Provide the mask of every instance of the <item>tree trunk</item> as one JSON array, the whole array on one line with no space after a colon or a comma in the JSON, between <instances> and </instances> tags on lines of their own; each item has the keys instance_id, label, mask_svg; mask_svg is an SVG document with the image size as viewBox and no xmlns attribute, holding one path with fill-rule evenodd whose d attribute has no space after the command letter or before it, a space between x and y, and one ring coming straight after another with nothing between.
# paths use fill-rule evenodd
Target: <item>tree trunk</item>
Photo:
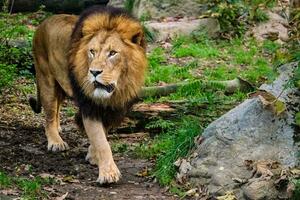
<instances>
[{"instance_id":1,"label":"tree trunk","mask_svg":"<svg viewBox=\"0 0 300 200\"><path fill-rule=\"evenodd\" d=\"M3 7L6 3L8 12L32 12L36 11L43 5L45 6L45 10L50 12L57 13L68 13L77 14L79 13L86 8L92 5L105 5L110 1L108 0L0 0L0 6Z\"/></svg>"}]
</instances>

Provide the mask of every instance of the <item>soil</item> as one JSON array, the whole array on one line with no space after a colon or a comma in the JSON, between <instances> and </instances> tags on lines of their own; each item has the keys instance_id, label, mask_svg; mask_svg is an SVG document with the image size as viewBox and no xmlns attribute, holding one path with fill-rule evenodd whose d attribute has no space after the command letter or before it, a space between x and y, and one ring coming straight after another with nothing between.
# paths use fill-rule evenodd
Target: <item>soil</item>
<instances>
[{"instance_id":1,"label":"soil","mask_svg":"<svg viewBox=\"0 0 300 200\"><path fill-rule=\"evenodd\" d=\"M122 174L122 178L118 183L109 185L101 186L96 183L97 175L98 171L96 166L92 166L84 159L87 152L88 142L87 137L83 134L79 132L73 121L73 117L68 117L64 109L61 116L62 135L63 139L69 144L70 150L56 153L48 152L46 148L47 144L43 126L43 114L37 115L31 111L27 102L27 93L22 86L33 84L32 81L24 80L19 80L18 84L21 88L15 86L3 92L0 98L0 169L13 176L18 175L28 177L42 175L53 176L57 180L61 180L61 182L50 186L52 188L43 188L48 194L49 199L61 196L67 193L67 199L89 200L96 199L175 199L179 198L166 192L166 188L162 188L150 178L141 174L154 165L149 160L138 159L128 153L115 153L114 158ZM139 140L143 140L145 136L140 138L122 137L122 143L135 143Z\"/></svg>"}]
</instances>

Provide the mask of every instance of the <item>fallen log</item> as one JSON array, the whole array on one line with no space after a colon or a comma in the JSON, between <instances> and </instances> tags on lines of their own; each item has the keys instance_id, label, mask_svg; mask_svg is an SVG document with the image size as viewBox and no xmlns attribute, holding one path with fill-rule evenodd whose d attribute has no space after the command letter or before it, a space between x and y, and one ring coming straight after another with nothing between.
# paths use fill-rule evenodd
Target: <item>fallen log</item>
<instances>
[{"instance_id":1,"label":"fallen log","mask_svg":"<svg viewBox=\"0 0 300 200\"><path fill-rule=\"evenodd\" d=\"M232 80L220 81L214 81L202 82L210 89L216 89L212 87L214 86L212 85L218 85L224 87L225 92L229 94L231 94L237 91L250 91L254 89L254 87L247 81L239 77ZM184 86L188 86L192 82L180 82L182 83L167 84L169 85L159 86L143 87L142 90L139 95L139 98L153 97L166 96L172 93L175 93L179 88Z\"/></svg>"}]
</instances>

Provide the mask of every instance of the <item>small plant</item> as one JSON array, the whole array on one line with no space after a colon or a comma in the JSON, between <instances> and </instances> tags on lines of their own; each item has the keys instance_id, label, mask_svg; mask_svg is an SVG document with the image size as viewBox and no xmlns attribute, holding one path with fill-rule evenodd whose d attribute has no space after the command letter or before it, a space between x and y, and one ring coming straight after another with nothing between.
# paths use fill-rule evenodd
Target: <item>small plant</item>
<instances>
[{"instance_id":1,"label":"small plant","mask_svg":"<svg viewBox=\"0 0 300 200\"><path fill-rule=\"evenodd\" d=\"M11 84L13 81L15 77L16 71L16 67L17 66L13 65L0 64L0 89Z\"/></svg>"},{"instance_id":2,"label":"small plant","mask_svg":"<svg viewBox=\"0 0 300 200\"><path fill-rule=\"evenodd\" d=\"M124 5L125 9L130 13L132 13L134 6L135 0L125 0Z\"/></svg>"},{"instance_id":3,"label":"small plant","mask_svg":"<svg viewBox=\"0 0 300 200\"><path fill-rule=\"evenodd\" d=\"M298 179L294 179L291 181L294 186L294 190L291 200L298 200L300 197L300 180Z\"/></svg>"},{"instance_id":4,"label":"small plant","mask_svg":"<svg viewBox=\"0 0 300 200\"><path fill-rule=\"evenodd\" d=\"M12 183L12 181L10 177L6 175L6 173L0 171L0 189L3 188L5 188L11 185Z\"/></svg>"}]
</instances>

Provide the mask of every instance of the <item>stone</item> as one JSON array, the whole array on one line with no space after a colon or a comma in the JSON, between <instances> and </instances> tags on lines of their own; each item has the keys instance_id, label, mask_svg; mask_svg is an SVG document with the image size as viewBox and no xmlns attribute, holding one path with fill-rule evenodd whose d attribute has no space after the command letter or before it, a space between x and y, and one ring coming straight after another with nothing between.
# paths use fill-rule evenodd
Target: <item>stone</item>
<instances>
[{"instance_id":1,"label":"stone","mask_svg":"<svg viewBox=\"0 0 300 200\"><path fill-rule=\"evenodd\" d=\"M268 39L276 41L279 43L287 42L289 38L288 33L288 20L276 13L269 11L268 12L269 20L265 22L258 24L256 27L255 26L251 32L252 34L257 40L262 41Z\"/></svg>"},{"instance_id":2,"label":"stone","mask_svg":"<svg viewBox=\"0 0 300 200\"><path fill-rule=\"evenodd\" d=\"M276 189L273 182L264 180L259 180L261 181L255 181L250 183L243 187L243 192L246 199L251 200L257 200L274 199L278 199L279 192Z\"/></svg>"},{"instance_id":3,"label":"stone","mask_svg":"<svg viewBox=\"0 0 300 200\"><path fill-rule=\"evenodd\" d=\"M224 195L226 191L233 191L239 200L248 199L279 199L276 196L278 192L271 181L274 181L271 177L269 181L261 182L262 178L253 179L253 172L245 166L245 160L270 160L279 162L283 168L293 167L298 165L297 153L299 149L293 138L294 134L293 126L295 113L298 111L298 107L299 97L295 95L297 89L291 88L285 89L286 84L291 78L293 69L297 66L297 62L282 66L279 70L280 76L271 84L263 84L260 89L265 90L277 97L280 94L279 100L285 103L287 107L286 111L278 116L264 107L258 97L248 99L209 125L202 134L203 142L199 144L194 154L198 156L190 158L191 170L187 172L188 176L188 181L194 185L207 185L209 193L215 196ZM247 185L243 187L235 180L248 180ZM257 189L261 192L255 195ZM267 188L268 191L263 191Z\"/></svg>"},{"instance_id":4,"label":"stone","mask_svg":"<svg viewBox=\"0 0 300 200\"><path fill-rule=\"evenodd\" d=\"M218 20L210 18L200 19L193 19L191 20L186 18L179 21L161 22L154 21L150 21L145 23L146 28L155 35L155 40L162 41L163 41L169 38L174 38L180 35L189 35L194 31L205 31L207 32L209 36L215 36L220 30L220 26Z\"/></svg>"},{"instance_id":5,"label":"stone","mask_svg":"<svg viewBox=\"0 0 300 200\"><path fill-rule=\"evenodd\" d=\"M206 0L180 0L182 1L174 0L150 0L152 1L146 0L135 0L133 11L134 15L140 18L144 16L147 16L147 18L156 19L167 17L186 16L199 16L204 13L207 9Z\"/></svg>"}]
</instances>

